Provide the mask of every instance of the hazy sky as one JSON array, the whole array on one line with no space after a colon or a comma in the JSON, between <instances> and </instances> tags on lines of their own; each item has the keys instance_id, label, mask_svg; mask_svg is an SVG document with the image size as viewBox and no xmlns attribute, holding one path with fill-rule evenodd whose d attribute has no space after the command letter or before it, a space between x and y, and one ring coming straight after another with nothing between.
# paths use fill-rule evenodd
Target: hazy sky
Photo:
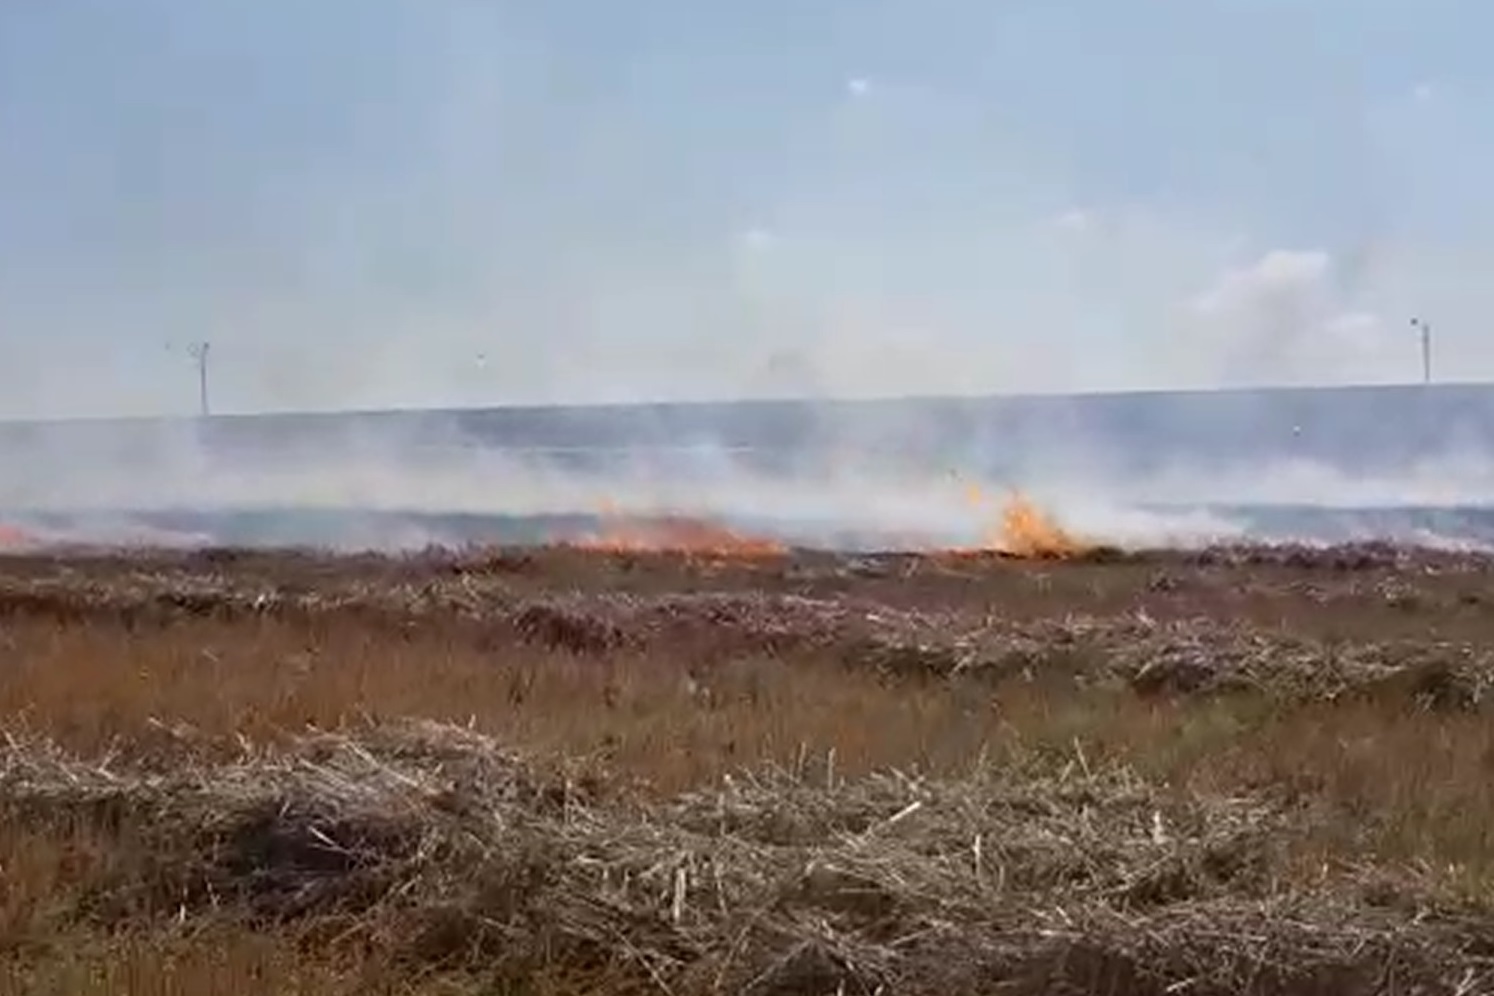
<instances>
[{"instance_id":1,"label":"hazy sky","mask_svg":"<svg viewBox=\"0 0 1494 996\"><path fill-rule=\"evenodd\" d=\"M813 391L840 394L1146 388L1274 381L1396 380L1420 376L1412 313L1433 320L1445 377L1494 378L1494 280L1494 65L1486 58L1494 7L1466 0L687 0L255 0L54 0L0 3L0 414L191 411L196 389L186 343L211 338L215 396L224 409L672 398Z\"/></svg>"}]
</instances>

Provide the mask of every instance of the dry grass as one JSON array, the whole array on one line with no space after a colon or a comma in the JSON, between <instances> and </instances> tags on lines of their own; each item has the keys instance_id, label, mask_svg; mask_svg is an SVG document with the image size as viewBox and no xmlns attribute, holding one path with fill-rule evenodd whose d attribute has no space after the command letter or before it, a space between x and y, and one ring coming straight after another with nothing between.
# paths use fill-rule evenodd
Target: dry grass
<instances>
[{"instance_id":1,"label":"dry grass","mask_svg":"<svg viewBox=\"0 0 1494 996\"><path fill-rule=\"evenodd\" d=\"M250 556L14 561L0 587L0 991L30 992L799 993L1469 993L1493 991L1494 737L1484 706L1494 622L1478 613L1491 587L1481 563L1391 556L1151 558L1067 564L804 557L776 566L557 553L393 561Z\"/></svg>"}]
</instances>

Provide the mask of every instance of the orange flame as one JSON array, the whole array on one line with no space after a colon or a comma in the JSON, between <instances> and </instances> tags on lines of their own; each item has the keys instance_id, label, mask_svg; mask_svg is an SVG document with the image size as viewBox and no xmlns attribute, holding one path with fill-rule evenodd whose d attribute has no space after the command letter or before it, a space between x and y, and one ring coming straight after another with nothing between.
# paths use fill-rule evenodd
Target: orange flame
<instances>
[{"instance_id":1,"label":"orange flame","mask_svg":"<svg viewBox=\"0 0 1494 996\"><path fill-rule=\"evenodd\" d=\"M568 540L564 545L583 550L610 552L661 552L720 558L764 558L788 555L788 545L774 538L744 534L706 519L673 515L643 516L624 514L614 502L604 502L601 514L603 528L597 533ZM1094 546L1066 530L1022 493L1013 490L1002 507L999 520L978 547L948 551L956 555L972 555L984 552L998 552L1021 558L1064 559L1082 555ZM966 497L972 505L984 508L991 502L977 484L966 485Z\"/></svg>"},{"instance_id":2,"label":"orange flame","mask_svg":"<svg viewBox=\"0 0 1494 996\"><path fill-rule=\"evenodd\" d=\"M0 551L13 551L33 547L36 543L36 538L22 528L11 525L0 523Z\"/></svg>"},{"instance_id":3,"label":"orange flame","mask_svg":"<svg viewBox=\"0 0 1494 996\"><path fill-rule=\"evenodd\" d=\"M1067 531L1023 494L1013 491L1002 508L1000 522L986 538L986 547L1014 556L1026 558L1070 558L1084 553L1092 547ZM967 497L971 504L979 507L987 504L987 498L977 485L967 486Z\"/></svg>"},{"instance_id":4,"label":"orange flame","mask_svg":"<svg viewBox=\"0 0 1494 996\"><path fill-rule=\"evenodd\" d=\"M589 550L616 552L665 552L725 558L781 557L789 552L786 544L772 538L747 535L707 520L680 516L641 517L622 515L610 502L605 505L604 520L609 520L600 533L569 541L566 545Z\"/></svg>"}]
</instances>

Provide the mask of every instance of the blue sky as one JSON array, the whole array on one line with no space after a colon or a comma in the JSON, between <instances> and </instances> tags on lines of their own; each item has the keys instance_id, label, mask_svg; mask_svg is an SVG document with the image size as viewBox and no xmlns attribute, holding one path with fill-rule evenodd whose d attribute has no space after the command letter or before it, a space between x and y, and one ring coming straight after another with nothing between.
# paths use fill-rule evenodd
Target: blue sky
<instances>
[{"instance_id":1,"label":"blue sky","mask_svg":"<svg viewBox=\"0 0 1494 996\"><path fill-rule=\"evenodd\" d=\"M1442 373L1464 379L1494 378L1494 341L1480 326L1492 309L1494 69L1478 48L1494 31L1494 7L1448 0L863 0L603 3L598 0L258 0L53 0L0 5L0 413L58 415L190 411L196 391L185 343L210 337L219 406L241 410L828 393L1154 388L1255 382L1399 380L1419 374L1411 313L1434 320Z\"/></svg>"}]
</instances>

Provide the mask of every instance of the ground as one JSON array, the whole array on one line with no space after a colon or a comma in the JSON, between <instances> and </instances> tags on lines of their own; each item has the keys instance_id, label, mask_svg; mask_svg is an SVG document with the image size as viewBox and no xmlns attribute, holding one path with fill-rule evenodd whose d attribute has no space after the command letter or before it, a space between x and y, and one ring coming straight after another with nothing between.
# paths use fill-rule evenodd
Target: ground
<instances>
[{"instance_id":1,"label":"ground","mask_svg":"<svg viewBox=\"0 0 1494 996\"><path fill-rule=\"evenodd\" d=\"M1494 983L1494 738L1484 694L1494 673L1494 560L1363 546L1329 551L1229 549L1187 554L1094 552L1063 562L973 554L862 556L763 551L731 558L559 549L344 558L236 551L9 557L0 567L0 990L42 993L710 993L1169 994L1490 993Z\"/></svg>"}]
</instances>

